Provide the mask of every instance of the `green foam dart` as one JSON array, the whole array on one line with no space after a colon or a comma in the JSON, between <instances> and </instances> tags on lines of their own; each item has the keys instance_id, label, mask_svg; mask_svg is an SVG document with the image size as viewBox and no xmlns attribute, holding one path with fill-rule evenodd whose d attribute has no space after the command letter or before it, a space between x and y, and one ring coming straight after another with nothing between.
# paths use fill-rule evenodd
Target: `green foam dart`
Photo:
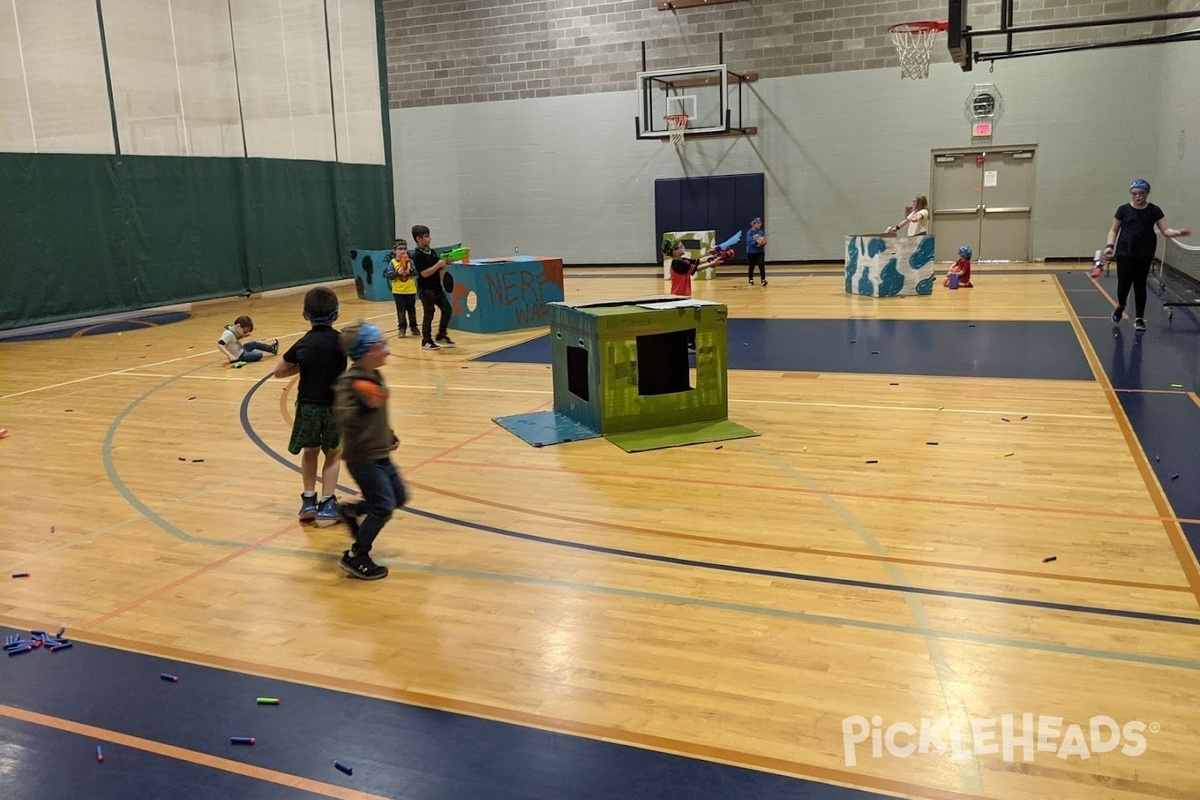
<instances>
[{"instance_id":1,"label":"green foam dart","mask_svg":"<svg viewBox=\"0 0 1200 800\"><path fill-rule=\"evenodd\" d=\"M264 697L258 697L255 702L259 705L280 705L280 701L278 698Z\"/></svg>"}]
</instances>

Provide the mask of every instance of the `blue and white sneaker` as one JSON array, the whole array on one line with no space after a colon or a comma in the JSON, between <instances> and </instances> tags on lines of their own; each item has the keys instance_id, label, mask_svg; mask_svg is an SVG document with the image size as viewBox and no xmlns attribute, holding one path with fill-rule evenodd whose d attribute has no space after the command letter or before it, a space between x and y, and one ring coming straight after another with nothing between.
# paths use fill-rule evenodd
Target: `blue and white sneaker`
<instances>
[{"instance_id":1,"label":"blue and white sneaker","mask_svg":"<svg viewBox=\"0 0 1200 800\"><path fill-rule=\"evenodd\" d=\"M302 505L298 515L299 522L310 522L317 518L318 512L318 506L315 494L312 497L302 494Z\"/></svg>"},{"instance_id":2,"label":"blue and white sneaker","mask_svg":"<svg viewBox=\"0 0 1200 800\"><path fill-rule=\"evenodd\" d=\"M319 504L315 516L315 522L318 527L328 527L336 523L342 519L341 513L336 498L331 495Z\"/></svg>"}]
</instances>

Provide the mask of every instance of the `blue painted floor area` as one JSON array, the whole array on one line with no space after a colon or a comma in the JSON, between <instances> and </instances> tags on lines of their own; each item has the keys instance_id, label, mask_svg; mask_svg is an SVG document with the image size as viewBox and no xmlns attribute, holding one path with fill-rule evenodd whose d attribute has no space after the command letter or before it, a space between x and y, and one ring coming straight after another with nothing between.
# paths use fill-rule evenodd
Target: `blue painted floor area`
<instances>
[{"instance_id":1,"label":"blue painted floor area","mask_svg":"<svg viewBox=\"0 0 1200 800\"><path fill-rule=\"evenodd\" d=\"M1200 330L1194 309L1176 308L1170 321L1157 297L1152 292L1146 307L1147 332L1137 335L1129 318L1116 325L1109 319L1081 319L1084 330L1104 369L1177 517L1200 520L1200 408L1188 393L1200 391ZM1100 290L1101 286L1115 297L1116 279L1114 272L1095 283L1085 276L1074 274L1060 278L1075 313L1106 317L1114 308ZM1200 557L1200 526L1183 525L1193 551Z\"/></svg>"},{"instance_id":2,"label":"blue painted floor area","mask_svg":"<svg viewBox=\"0 0 1200 800\"><path fill-rule=\"evenodd\" d=\"M406 800L563 800L659 800L758 797L804 800L881 800L881 795L489 720L152 657L94 645L76 644L73 649L51 654L41 650L0 661L0 700L3 704L310 779ZM167 757L142 752L0 715L0 761L17 765L0 770L0 797L10 800L56 797L85 797L91 800L177 796L197 800L234 798L306 798L312 795ZM230 736L254 736L259 742L253 747L230 745ZM334 758L353 767L352 777L333 770ZM257 706L258 696L280 697L280 706ZM49 792L43 779L48 775L68 790ZM106 763L96 764L95 744L104 745ZM159 679L163 672L179 676L178 684Z\"/></svg>"},{"instance_id":3,"label":"blue painted floor area","mask_svg":"<svg viewBox=\"0 0 1200 800\"><path fill-rule=\"evenodd\" d=\"M1094 379L1070 324L1054 322L993 322L885 320L796 320L730 319L728 325L728 365L730 369L812 372L906 374L960 377L1033 378L1088 380ZM551 349L548 335L482 356L477 360L498 362L551 363Z\"/></svg>"},{"instance_id":4,"label":"blue painted floor area","mask_svg":"<svg viewBox=\"0 0 1200 800\"><path fill-rule=\"evenodd\" d=\"M19 342L65 338L80 336L90 336L129 331L166 325L190 319L190 312L161 312L102 322L82 322L33 333L6 335L0 334L0 342Z\"/></svg>"},{"instance_id":5,"label":"blue painted floor area","mask_svg":"<svg viewBox=\"0 0 1200 800\"><path fill-rule=\"evenodd\" d=\"M235 798L239 800L317 800L328 797L131 748L99 742L88 737L0 716L0 796L6 800L42 800L74 798L93 800L126 800L130 798ZM105 761L99 764L96 759L96 744L102 745Z\"/></svg>"}]
</instances>

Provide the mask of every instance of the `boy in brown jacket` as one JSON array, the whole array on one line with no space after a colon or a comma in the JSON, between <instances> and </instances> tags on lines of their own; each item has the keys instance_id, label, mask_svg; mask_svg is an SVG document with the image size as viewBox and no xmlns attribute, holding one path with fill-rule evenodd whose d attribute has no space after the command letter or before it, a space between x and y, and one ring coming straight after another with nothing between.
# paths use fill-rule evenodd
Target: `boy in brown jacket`
<instances>
[{"instance_id":1,"label":"boy in brown jacket","mask_svg":"<svg viewBox=\"0 0 1200 800\"><path fill-rule=\"evenodd\" d=\"M387 406L389 391L379 369L391 354L381 330L371 323L361 322L345 328L341 335L341 346L353 364L339 376L335 385L334 415L341 436L343 461L358 484L364 498L358 503L341 505L342 512L354 534L355 542L350 550L345 551L339 563L340 568L354 577L365 580L378 580L388 575L388 567L374 563L369 555L373 542L396 508L404 506L407 501L407 490L390 455L400 444L388 421ZM366 514L366 518L359 524L356 517Z\"/></svg>"}]
</instances>

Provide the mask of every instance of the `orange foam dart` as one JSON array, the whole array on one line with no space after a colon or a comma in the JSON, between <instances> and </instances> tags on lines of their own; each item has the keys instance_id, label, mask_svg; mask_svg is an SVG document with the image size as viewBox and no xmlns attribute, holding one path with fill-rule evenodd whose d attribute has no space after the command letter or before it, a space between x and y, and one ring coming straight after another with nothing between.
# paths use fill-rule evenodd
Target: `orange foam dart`
<instances>
[{"instance_id":1,"label":"orange foam dart","mask_svg":"<svg viewBox=\"0 0 1200 800\"><path fill-rule=\"evenodd\" d=\"M365 404L372 408L377 408L384 404L389 395L388 391L383 387L376 383L365 379L358 379L352 382L352 387L356 393L360 396Z\"/></svg>"}]
</instances>

